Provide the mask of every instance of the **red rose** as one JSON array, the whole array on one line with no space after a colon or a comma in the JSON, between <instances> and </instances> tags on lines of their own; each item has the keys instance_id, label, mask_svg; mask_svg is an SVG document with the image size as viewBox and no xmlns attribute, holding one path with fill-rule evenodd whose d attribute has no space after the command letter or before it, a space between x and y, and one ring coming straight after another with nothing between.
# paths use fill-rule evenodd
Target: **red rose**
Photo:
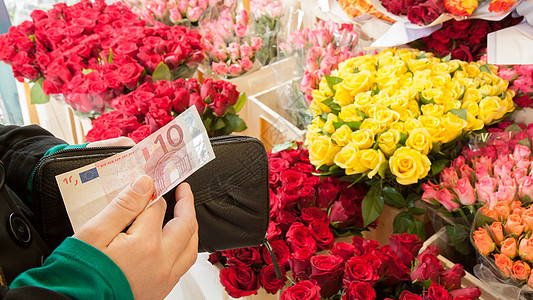
<instances>
[{"instance_id":1,"label":"red rose","mask_svg":"<svg viewBox=\"0 0 533 300\"><path fill-rule=\"evenodd\" d=\"M279 205L280 209L285 210L290 210L296 206L297 202L299 193L299 189L289 189L281 187L280 186L277 190L277 194L279 201Z\"/></svg>"},{"instance_id":2,"label":"red rose","mask_svg":"<svg viewBox=\"0 0 533 300\"><path fill-rule=\"evenodd\" d=\"M306 180L303 184L305 186L311 186L315 188L320 184L321 184L321 181L319 177L317 176L308 176Z\"/></svg>"},{"instance_id":3,"label":"red rose","mask_svg":"<svg viewBox=\"0 0 533 300\"><path fill-rule=\"evenodd\" d=\"M274 222L275 221L270 221L269 224L267 231L267 239L270 240L274 240L280 237L282 233L279 227L278 228L278 223Z\"/></svg>"},{"instance_id":4,"label":"red rose","mask_svg":"<svg viewBox=\"0 0 533 300\"><path fill-rule=\"evenodd\" d=\"M377 297L375 291L371 285L365 282L351 282L347 288L345 293L342 298L342 300L373 300Z\"/></svg>"},{"instance_id":5,"label":"red rose","mask_svg":"<svg viewBox=\"0 0 533 300\"><path fill-rule=\"evenodd\" d=\"M355 246L352 244L344 242L338 242L333 245L333 246L329 251L330 254L335 255L342 257L345 262L355 255Z\"/></svg>"},{"instance_id":6,"label":"red rose","mask_svg":"<svg viewBox=\"0 0 533 300\"><path fill-rule=\"evenodd\" d=\"M200 90L200 94L203 99L208 102L210 102L214 100L216 96L217 93L213 85L213 79L209 78L203 82L201 87Z\"/></svg>"},{"instance_id":7,"label":"red rose","mask_svg":"<svg viewBox=\"0 0 533 300\"><path fill-rule=\"evenodd\" d=\"M530 107L533 103L533 98L531 98L527 95L521 95L523 96L515 97L513 99L514 102L517 106L522 107Z\"/></svg>"},{"instance_id":8,"label":"red rose","mask_svg":"<svg viewBox=\"0 0 533 300\"><path fill-rule=\"evenodd\" d=\"M410 277L412 281L425 281L429 279L433 282L437 282L444 270L439 261L437 257L433 256L426 256L426 259L423 261L419 261L418 265L412 270Z\"/></svg>"},{"instance_id":9,"label":"red rose","mask_svg":"<svg viewBox=\"0 0 533 300\"><path fill-rule=\"evenodd\" d=\"M335 201L331 207L329 214L330 221L332 226L336 228L341 228L352 227L358 225L358 221L361 221L361 209L360 204L357 205L354 201L347 199L340 199Z\"/></svg>"},{"instance_id":10,"label":"red rose","mask_svg":"<svg viewBox=\"0 0 533 300\"><path fill-rule=\"evenodd\" d=\"M328 249L332 246L334 242L334 238L333 233L329 227L329 224L324 223L320 222L312 222L308 227L311 234L316 241L317 246L318 250Z\"/></svg>"},{"instance_id":11,"label":"red rose","mask_svg":"<svg viewBox=\"0 0 533 300\"><path fill-rule=\"evenodd\" d=\"M191 93L189 97L189 102L188 107L190 107L195 106L197 109L199 114L202 115L205 111L205 109L207 105L202 99L199 94L195 93Z\"/></svg>"},{"instance_id":12,"label":"red rose","mask_svg":"<svg viewBox=\"0 0 533 300\"><path fill-rule=\"evenodd\" d=\"M432 283L428 289L427 293L426 297L427 296L429 300L452 300L452 298L448 292L445 288L436 283Z\"/></svg>"},{"instance_id":13,"label":"red rose","mask_svg":"<svg viewBox=\"0 0 533 300\"><path fill-rule=\"evenodd\" d=\"M354 256L347 261L345 265L345 271L343 280L345 288L349 286L351 282L366 282L372 285L376 283L379 279L379 276L377 272L370 263L360 257Z\"/></svg>"},{"instance_id":14,"label":"red rose","mask_svg":"<svg viewBox=\"0 0 533 300\"><path fill-rule=\"evenodd\" d=\"M480 297L481 296L481 292L479 288L477 287L466 287L468 288L463 288L454 290L449 293L451 297L455 298L458 297L463 297L467 299L476 299Z\"/></svg>"},{"instance_id":15,"label":"red rose","mask_svg":"<svg viewBox=\"0 0 533 300\"><path fill-rule=\"evenodd\" d=\"M474 59L473 55L468 47L468 46L460 44L456 48L452 50L451 55L452 55L452 59L457 59L469 62L473 61Z\"/></svg>"},{"instance_id":16,"label":"red rose","mask_svg":"<svg viewBox=\"0 0 533 300\"><path fill-rule=\"evenodd\" d=\"M282 274L282 278L280 279L277 278L273 265L267 265L261 269L260 274L260 281L261 285L265 288L266 292L271 294L275 294L284 286L287 279L284 269L281 269Z\"/></svg>"},{"instance_id":17,"label":"red rose","mask_svg":"<svg viewBox=\"0 0 533 300\"><path fill-rule=\"evenodd\" d=\"M433 0L429 0L422 3L412 6L407 13L407 17L410 22L414 24L421 25L427 25L431 23L439 17L443 13L443 9L438 6Z\"/></svg>"},{"instance_id":18,"label":"red rose","mask_svg":"<svg viewBox=\"0 0 533 300\"><path fill-rule=\"evenodd\" d=\"M449 290L453 290L457 289L461 287L461 280L466 274L461 264L455 264L452 268L448 270L441 274L440 278L439 283L447 289Z\"/></svg>"},{"instance_id":19,"label":"red rose","mask_svg":"<svg viewBox=\"0 0 533 300\"><path fill-rule=\"evenodd\" d=\"M280 300L320 300L320 287L314 284L307 280L304 280L290 287L283 291L280 297Z\"/></svg>"},{"instance_id":20,"label":"red rose","mask_svg":"<svg viewBox=\"0 0 533 300\"><path fill-rule=\"evenodd\" d=\"M222 256L220 252L214 252L209 255L208 260L210 263L214 264L220 261L220 260Z\"/></svg>"},{"instance_id":21,"label":"red rose","mask_svg":"<svg viewBox=\"0 0 533 300\"><path fill-rule=\"evenodd\" d=\"M487 35L491 31L490 26L488 22L482 21L484 22L476 22L476 23L469 31L468 40L469 38L469 44L474 45L479 43L484 39L486 39Z\"/></svg>"},{"instance_id":22,"label":"red rose","mask_svg":"<svg viewBox=\"0 0 533 300\"><path fill-rule=\"evenodd\" d=\"M309 224L313 222L319 222L324 223L329 225L329 219L326 213L323 211L315 207L307 207L302 209L301 214L301 219L305 222L303 223Z\"/></svg>"},{"instance_id":23,"label":"red rose","mask_svg":"<svg viewBox=\"0 0 533 300\"><path fill-rule=\"evenodd\" d=\"M228 107L229 107L229 100L226 96L219 94L212 100L212 102L207 106L211 108L211 109L215 115L221 117L225 115Z\"/></svg>"},{"instance_id":24,"label":"red rose","mask_svg":"<svg viewBox=\"0 0 533 300\"><path fill-rule=\"evenodd\" d=\"M259 289L259 282L257 274L253 270L252 268L243 266L231 266L220 271L220 280L225 289L230 296L236 298L257 294L257 290Z\"/></svg>"},{"instance_id":25,"label":"red rose","mask_svg":"<svg viewBox=\"0 0 533 300\"><path fill-rule=\"evenodd\" d=\"M296 222L291 225L286 234L287 243L292 251L303 248L311 250L315 254L317 250L316 242L309 230L305 225L299 222Z\"/></svg>"},{"instance_id":26,"label":"red rose","mask_svg":"<svg viewBox=\"0 0 533 300\"><path fill-rule=\"evenodd\" d=\"M135 143L138 143L147 137L152 133L151 128L151 126L147 125L142 125L134 131L128 134L128 137L132 138Z\"/></svg>"},{"instance_id":27,"label":"red rose","mask_svg":"<svg viewBox=\"0 0 533 300\"><path fill-rule=\"evenodd\" d=\"M290 268L292 272L294 278L298 280L305 280L309 279L309 276L311 272L311 267L310 260L312 256L317 252L307 248L300 249L294 250L288 260Z\"/></svg>"},{"instance_id":28,"label":"red rose","mask_svg":"<svg viewBox=\"0 0 533 300\"><path fill-rule=\"evenodd\" d=\"M269 166L269 169L272 174L272 172L276 173L280 173L283 171L288 169L290 165L288 161L284 159L275 157L271 157L273 158L269 158L268 162Z\"/></svg>"},{"instance_id":29,"label":"red rose","mask_svg":"<svg viewBox=\"0 0 533 300\"><path fill-rule=\"evenodd\" d=\"M278 210L276 218L276 220L279 224L280 227L282 231L286 231L289 227L290 225L295 223L297 220L297 218L293 212L282 210Z\"/></svg>"},{"instance_id":30,"label":"red rose","mask_svg":"<svg viewBox=\"0 0 533 300\"><path fill-rule=\"evenodd\" d=\"M160 109L157 110L153 110L148 112L145 117L145 122L149 125L151 126L152 132L154 132L158 129L164 126L174 119L170 116L168 112L164 110Z\"/></svg>"},{"instance_id":31,"label":"red rose","mask_svg":"<svg viewBox=\"0 0 533 300\"><path fill-rule=\"evenodd\" d=\"M290 169L286 170L281 173L281 179L282 187L284 187L290 189L296 189L300 188L300 187L306 179L306 175L300 172Z\"/></svg>"},{"instance_id":32,"label":"red rose","mask_svg":"<svg viewBox=\"0 0 533 300\"><path fill-rule=\"evenodd\" d=\"M179 114L186 110L189 106L189 95L188 91L184 88L177 88L174 92L174 99L172 102L172 106L174 111Z\"/></svg>"},{"instance_id":33,"label":"red rose","mask_svg":"<svg viewBox=\"0 0 533 300\"><path fill-rule=\"evenodd\" d=\"M144 69L143 67L136 63L128 63L120 66L117 70L117 75L119 80L126 86L131 89L135 89L139 82L140 77Z\"/></svg>"},{"instance_id":34,"label":"red rose","mask_svg":"<svg viewBox=\"0 0 533 300\"><path fill-rule=\"evenodd\" d=\"M393 285L397 284L401 282L409 279L409 275L411 271L411 266L406 266L402 263L398 263L398 258L396 254L388 245L385 245L380 248L380 252L386 256L386 273L387 277L385 281L386 284Z\"/></svg>"},{"instance_id":35,"label":"red rose","mask_svg":"<svg viewBox=\"0 0 533 300\"><path fill-rule=\"evenodd\" d=\"M340 256L332 255L316 255L311 258L311 271L310 280L315 281L320 287L320 293L322 298L328 298L334 295L339 291L340 279L344 260Z\"/></svg>"},{"instance_id":36,"label":"red rose","mask_svg":"<svg viewBox=\"0 0 533 300\"><path fill-rule=\"evenodd\" d=\"M296 162L292 168L292 169L306 174L311 175L311 173L315 171L315 167L312 165L308 163L302 162Z\"/></svg>"},{"instance_id":37,"label":"red rose","mask_svg":"<svg viewBox=\"0 0 533 300\"><path fill-rule=\"evenodd\" d=\"M389 239L391 249L395 252L399 259L401 263L407 266L411 266L411 264L415 257L418 253L422 246L422 241L415 235L405 233L401 234L392 235Z\"/></svg>"},{"instance_id":38,"label":"red rose","mask_svg":"<svg viewBox=\"0 0 533 300\"><path fill-rule=\"evenodd\" d=\"M423 300L423 298L419 295L413 293L407 290L404 290L401 294L399 300Z\"/></svg>"},{"instance_id":39,"label":"red rose","mask_svg":"<svg viewBox=\"0 0 533 300\"><path fill-rule=\"evenodd\" d=\"M250 266L261 263L261 256L257 248L253 247L248 247L246 248L242 248L227 250L225 251L225 255L227 258L227 264L230 266L238 265L245 266Z\"/></svg>"},{"instance_id":40,"label":"red rose","mask_svg":"<svg viewBox=\"0 0 533 300\"><path fill-rule=\"evenodd\" d=\"M317 206L322 209L328 209L334 202L337 198L339 191L336 185L329 183L324 183L320 185L319 184L317 191Z\"/></svg>"},{"instance_id":41,"label":"red rose","mask_svg":"<svg viewBox=\"0 0 533 300\"><path fill-rule=\"evenodd\" d=\"M300 188L298 192L298 197L297 201L301 209L302 208L313 207L315 204L315 199L316 189L311 186L307 186L305 185L301 187Z\"/></svg>"},{"instance_id":42,"label":"red rose","mask_svg":"<svg viewBox=\"0 0 533 300\"><path fill-rule=\"evenodd\" d=\"M275 240L270 242L273 251L276 259L281 269L285 269L288 264L288 260L291 254L290 250L286 243L282 240ZM262 247L262 258L265 264L272 265L272 259L270 253L266 247Z\"/></svg>"},{"instance_id":43,"label":"red rose","mask_svg":"<svg viewBox=\"0 0 533 300\"><path fill-rule=\"evenodd\" d=\"M286 160L291 164L293 164L297 162L301 152L299 151L301 150L289 149L280 152L281 158L285 159Z\"/></svg>"}]
</instances>

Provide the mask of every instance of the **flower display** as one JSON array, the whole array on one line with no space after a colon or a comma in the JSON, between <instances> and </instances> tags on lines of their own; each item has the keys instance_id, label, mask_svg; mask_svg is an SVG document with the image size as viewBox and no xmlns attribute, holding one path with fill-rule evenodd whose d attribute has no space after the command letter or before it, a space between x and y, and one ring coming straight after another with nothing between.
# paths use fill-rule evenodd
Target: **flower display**
<instances>
[{"instance_id":1,"label":"flower display","mask_svg":"<svg viewBox=\"0 0 533 300\"><path fill-rule=\"evenodd\" d=\"M180 79L171 82L161 81L144 83L131 93L117 97L111 101L111 105L114 110L104 114L92 121L93 128L89 131L86 138L90 142L122 136L127 136L138 142L142 140L165 125L191 106L196 106L209 136L227 135L234 131L241 131L247 128L244 122L236 114L244 104L245 95L238 92L233 84L225 81L215 81L208 79L200 85L195 78L186 80Z\"/></svg>"},{"instance_id":2,"label":"flower display","mask_svg":"<svg viewBox=\"0 0 533 300\"><path fill-rule=\"evenodd\" d=\"M498 66L498 76L505 80L509 81L509 89L514 91L515 93L514 101L517 106L521 108L528 107L532 107L533 103L533 65L510 65L508 66Z\"/></svg>"},{"instance_id":3,"label":"flower display","mask_svg":"<svg viewBox=\"0 0 533 300\"><path fill-rule=\"evenodd\" d=\"M152 25L156 22L160 22L166 25L173 26L173 25L198 26L198 22L202 14L211 7L220 4L229 7L233 7L236 1L232 0L209 0L191 1L187 0L171 1L150 0L146 1L132 0L120 0L126 5L137 15L148 24Z\"/></svg>"},{"instance_id":4,"label":"flower display","mask_svg":"<svg viewBox=\"0 0 533 300\"><path fill-rule=\"evenodd\" d=\"M361 202L367 190L361 185L352 186L335 178L326 178L321 180L319 176L313 175L314 168L309 162L308 152L301 147L301 143L288 143L285 150L269 154L270 208L270 220L267 236L283 275L290 269L295 278L305 280L310 278L319 280L316 269L324 273L339 273L341 260L328 261L333 257L324 258L315 256L318 251L332 248L335 235L357 233L363 230L361 215ZM259 287L263 287L268 293L275 294L286 284L286 278L276 279L272 260L266 247L261 246L222 251L211 255L210 260L213 264L219 261L225 266L220 275L222 284L230 296L239 297L256 293ZM256 278L253 283L243 284L238 276L237 283L225 277L235 277L234 272L242 272L253 275L242 275L242 280ZM343 248L339 245L335 251L344 252Z\"/></svg>"},{"instance_id":5,"label":"flower display","mask_svg":"<svg viewBox=\"0 0 533 300\"><path fill-rule=\"evenodd\" d=\"M461 287L461 279L466 275L462 265L456 264L453 268L445 270L438 258L439 251L436 246L430 245L420 253L422 242L415 236L407 234L390 236L390 245L381 246L376 241L364 239L360 237L353 237L352 243L339 242L329 251L329 255L316 255L311 258L311 274L309 279L304 279L289 287L282 292L280 299L298 300L303 299L326 299L338 295L344 300L359 299L363 300L386 299L475 299L482 295L478 287Z\"/></svg>"},{"instance_id":6,"label":"flower display","mask_svg":"<svg viewBox=\"0 0 533 300\"><path fill-rule=\"evenodd\" d=\"M213 16L213 19L206 19L205 23L200 23L200 31L202 34L204 47L209 56L209 64L214 72L219 75L233 77L238 76L252 69L256 60L256 52L260 50L262 46L262 39L258 36L252 36L251 32L251 22L247 10L242 10L235 14L231 9L223 9L220 13Z\"/></svg>"},{"instance_id":7,"label":"flower display","mask_svg":"<svg viewBox=\"0 0 533 300\"><path fill-rule=\"evenodd\" d=\"M469 62L480 60L486 52L487 44L487 35L492 32L518 24L523 18L514 18L509 16L499 21L489 21L481 19L468 19L460 21L454 20L450 20L442 23L442 27L434 32L430 35L417 40L408 44L413 48L434 53L437 57L444 57L449 56L453 59L457 59ZM509 80L507 77L503 79Z\"/></svg>"},{"instance_id":8,"label":"flower display","mask_svg":"<svg viewBox=\"0 0 533 300\"><path fill-rule=\"evenodd\" d=\"M31 13L32 20L10 28L8 33L0 36L0 60L10 64L17 79L22 82L24 78L34 82L35 96L41 88L45 95L63 93L66 97L66 102L78 111L103 113L108 106L111 99L135 89L142 83L151 80L176 78L190 70L194 70L204 56L199 33L181 26L169 27L158 22L152 27L147 27L127 7L120 3L108 5L103 1L92 2L85 0L70 7L60 2L47 12L36 10ZM33 101L43 100L32 97Z\"/></svg>"},{"instance_id":9,"label":"flower display","mask_svg":"<svg viewBox=\"0 0 533 300\"><path fill-rule=\"evenodd\" d=\"M256 54L259 60L263 65L267 65L273 58L277 57L277 50L278 34L281 28L281 19L283 12L283 8L282 1L256 0L252 0L250 3L250 11L252 18L255 34L262 38L262 47Z\"/></svg>"}]
</instances>

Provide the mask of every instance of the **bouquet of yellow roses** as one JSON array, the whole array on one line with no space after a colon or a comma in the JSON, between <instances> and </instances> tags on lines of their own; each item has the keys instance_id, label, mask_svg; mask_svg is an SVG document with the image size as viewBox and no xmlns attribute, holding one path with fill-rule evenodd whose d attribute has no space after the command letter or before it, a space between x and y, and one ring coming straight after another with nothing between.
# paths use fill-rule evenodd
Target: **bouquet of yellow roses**
<instances>
[{"instance_id":1,"label":"bouquet of yellow roses","mask_svg":"<svg viewBox=\"0 0 533 300\"><path fill-rule=\"evenodd\" d=\"M377 54L351 58L338 65L338 69L322 79L318 89L312 91L311 111L314 115L313 122L308 127L305 143L309 150L310 162L326 175L348 176L346 180L356 181L373 178L372 187L363 203L363 216L366 225L372 222L381 214L384 202L399 207L412 207L415 214L424 213L414 209L413 197L404 198L397 190L404 186L417 183L431 172L437 175L448 163L451 157L444 156L446 150L461 151L452 142L459 139L469 132L482 129L486 125L495 123L514 110L513 101L514 91L507 90L508 82L497 76L497 68L482 62L466 62L435 57L430 53L409 49L389 49ZM421 227L415 221L413 227Z\"/></svg>"}]
</instances>

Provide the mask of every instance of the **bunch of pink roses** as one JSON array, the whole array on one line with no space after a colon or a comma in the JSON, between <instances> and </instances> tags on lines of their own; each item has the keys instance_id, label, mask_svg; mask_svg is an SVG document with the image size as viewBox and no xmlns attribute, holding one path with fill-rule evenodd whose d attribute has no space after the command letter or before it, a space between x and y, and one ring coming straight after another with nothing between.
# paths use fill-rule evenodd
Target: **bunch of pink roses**
<instances>
[{"instance_id":1,"label":"bunch of pink roses","mask_svg":"<svg viewBox=\"0 0 533 300\"><path fill-rule=\"evenodd\" d=\"M430 245L423 251L419 253L423 243L415 236L407 234L390 236L390 245L381 246L376 241L364 239L360 237L353 237L353 243L339 242L329 251L331 255L316 255L311 258L309 278L301 278L299 282L283 291L280 299L287 300L293 300L306 299L313 300L326 299L341 294L343 300L358 300L389 299L411 300L474 299L481 295L478 287L461 288L461 280L466 274L460 264L456 264L452 269L445 270L437 257L439 253L437 246ZM301 294L310 295L302 299Z\"/></svg>"},{"instance_id":2,"label":"bunch of pink roses","mask_svg":"<svg viewBox=\"0 0 533 300\"><path fill-rule=\"evenodd\" d=\"M312 102L312 97L311 93L313 89L317 89L320 81L324 75L330 75L332 70L336 69L339 63L355 55L356 51L355 47L358 39L358 33L354 31L353 24L338 24L332 21L320 21L315 22L313 30L305 28L301 31L296 31L291 34L289 43L280 43L278 47L288 56L296 52L304 58L305 64L302 80L300 84L300 88L308 103Z\"/></svg>"},{"instance_id":3,"label":"bunch of pink roses","mask_svg":"<svg viewBox=\"0 0 533 300\"><path fill-rule=\"evenodd\" d=\"M246 127L243 120L239 118L236 114L244 104L245 96L239 94L234 85L225 81L215 81L208 79L201 84L194 78L188 80L180 79L173 81L159 81L155 83L148 82L143 84L136 90L128 94L119 96L111 101L111 105L115 110L103 114L91 122L93 127L89 132L86 137L89 142L123 136L127 136L138 142L165 125L192 105L196 107L210 136L227 135L234 131L243 131Z\"/></svg>"},{"instance_id":4,"label":"bunch of pink roses","mask_svg":"<svg viewBox=\"0 0 533 300\"><path fill-rule=\"evenodd\" d=\"M225 76L238 76L252 69L256 58L255 52L261 48L262 44L262 38L255 36L251 36L251 24L250 19L246 10L242 10L235 14L231 9L225 9L216 15L216 19L209 20L204 23L200 24L200 30L202 34L204 47L208 56L210 65L213 71L217 74Z\"/></svg>"},{"instance_id":5,"label":"bunch of pink roses","mask_svg":"<svg viewBox=\"0 0 533 300\"><path fill-rule=\"evenodd\" d=\"M309 162L308 151L302 148L300 143L295 143L288 149L269 154L270 202L270 220L267 236L283 275L283 279L277 279L269 252L265 246L236 249L218 252L209 256L212 263L220 261L225 267L220 273L221 282L230 296L239 297L255 294L261 286L269 293L275 294L286 284L285 272L290 269L296 278L309 278L311 259L318 251L332 248L334 241L335 232L361 231L363 227L361 213L361 204L367 190L361 185L349 187L349 183L344 183L334 178L328 178L321 180L319 176L313 175L314 168Z\"/></svg>"},{"instance_id":6,"label":"bunch of pink roses","mask_svg":"<svg viewBox=\"0 0 533 300\"><path fill-rule=\"evenodd\" d=\"M60 2L47 12L36 10L31 13L32 20L10 28L8 33L0 36L0 60L12 65L14 74L19 81L26 79L35 82L34 87L37 91L41 88L45 95L63 93L66 97L66 102L78 111L103 113L109 105L109 101L119 95L135 89L143 82L153 80L152 76L164 75L165 79L177 78L198 65L204 58L199 32L179 26L171 27L158 23L151 27L146 27L144 21L140 21L126 6L120 3L108 5L102 0L94 2L84 0L72 6ZM158 68L167 72L155 72Z\"/></svg>"},{"instance_id":7,"label":"bunch of pink roses","mask_svg":"<svg viewBox=\"0 0 533 300\"><path fill-rule=\"evenodd\" d=\"M250 3L250 12L252 16L255 34L261 38L263 42L262 48L256 53L259 60L263 65L267 65L270 61L278 55L277 47L278 37L281 27L281 20L283 12L283 6L281 1L259 0L252 0Z\"/></svg>"},{"instance_id":8,"label":"bunch of pink roses","mask_svg":"<svg viewBox=\"0 0 533 300\"><path fill-rule=\"evenodd\" d=\"M165 0L120 0L125 4L137 15L148 24L152 25L156 22L161 22L164 24L171 26L180 24L186 26L185 24L188 20L193 26L198 26L198 21L203 13L210 8L218 4L221 4L227 7L233 7L236 0L170 0L172 1Z\"/></svg>"},{"instance_id":9,"label":"bunch of pink roses","mask_svg":"<svg viewBox=\"0 0 533 300\"><path fill-rule=\"evenodd\" d=\"M533 103L533 65L511 65L507 66L499 66L498 72L498 76L505 80L509 81L509 89L513 90L516 94L513 98L513 100L517 106L522 107L531 107Z\"/></svg>"}]
</instances>

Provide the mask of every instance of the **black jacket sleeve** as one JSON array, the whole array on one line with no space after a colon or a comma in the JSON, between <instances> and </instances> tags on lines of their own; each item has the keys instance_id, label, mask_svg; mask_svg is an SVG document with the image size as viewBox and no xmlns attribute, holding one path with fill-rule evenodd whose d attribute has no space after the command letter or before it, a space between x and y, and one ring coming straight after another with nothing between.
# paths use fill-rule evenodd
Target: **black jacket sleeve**
<instances>
[{"instance_id":1,"label":"black jacket sleeve","mask_svg":"<svg viewBox=\"0 0 533 300\"><path fill-rule=\"evenodd\" d=\"M0 299L3 300L29 299L50 300L70 300L71 298L50 290L38 287L29 286L21 287L14 289L10 289L6 286L0 286Z\"/></svg>"},{"instance_id":2,"label":"black jacket sleeve","mask_svg":"<svg viewBox=\"0 0 533 300\"><path fill-rule=\"evenodd\" d=\"M23 127L11 125L10 126L0 125L0 159L3 163L6 171L6 184L22 199L26 199L27 189L27 183L31 173L39 160L49 149L57 145L66 144L64 141L55 137L48 131L36 125L23 126Z\"/></svg>"}]
</instances>

